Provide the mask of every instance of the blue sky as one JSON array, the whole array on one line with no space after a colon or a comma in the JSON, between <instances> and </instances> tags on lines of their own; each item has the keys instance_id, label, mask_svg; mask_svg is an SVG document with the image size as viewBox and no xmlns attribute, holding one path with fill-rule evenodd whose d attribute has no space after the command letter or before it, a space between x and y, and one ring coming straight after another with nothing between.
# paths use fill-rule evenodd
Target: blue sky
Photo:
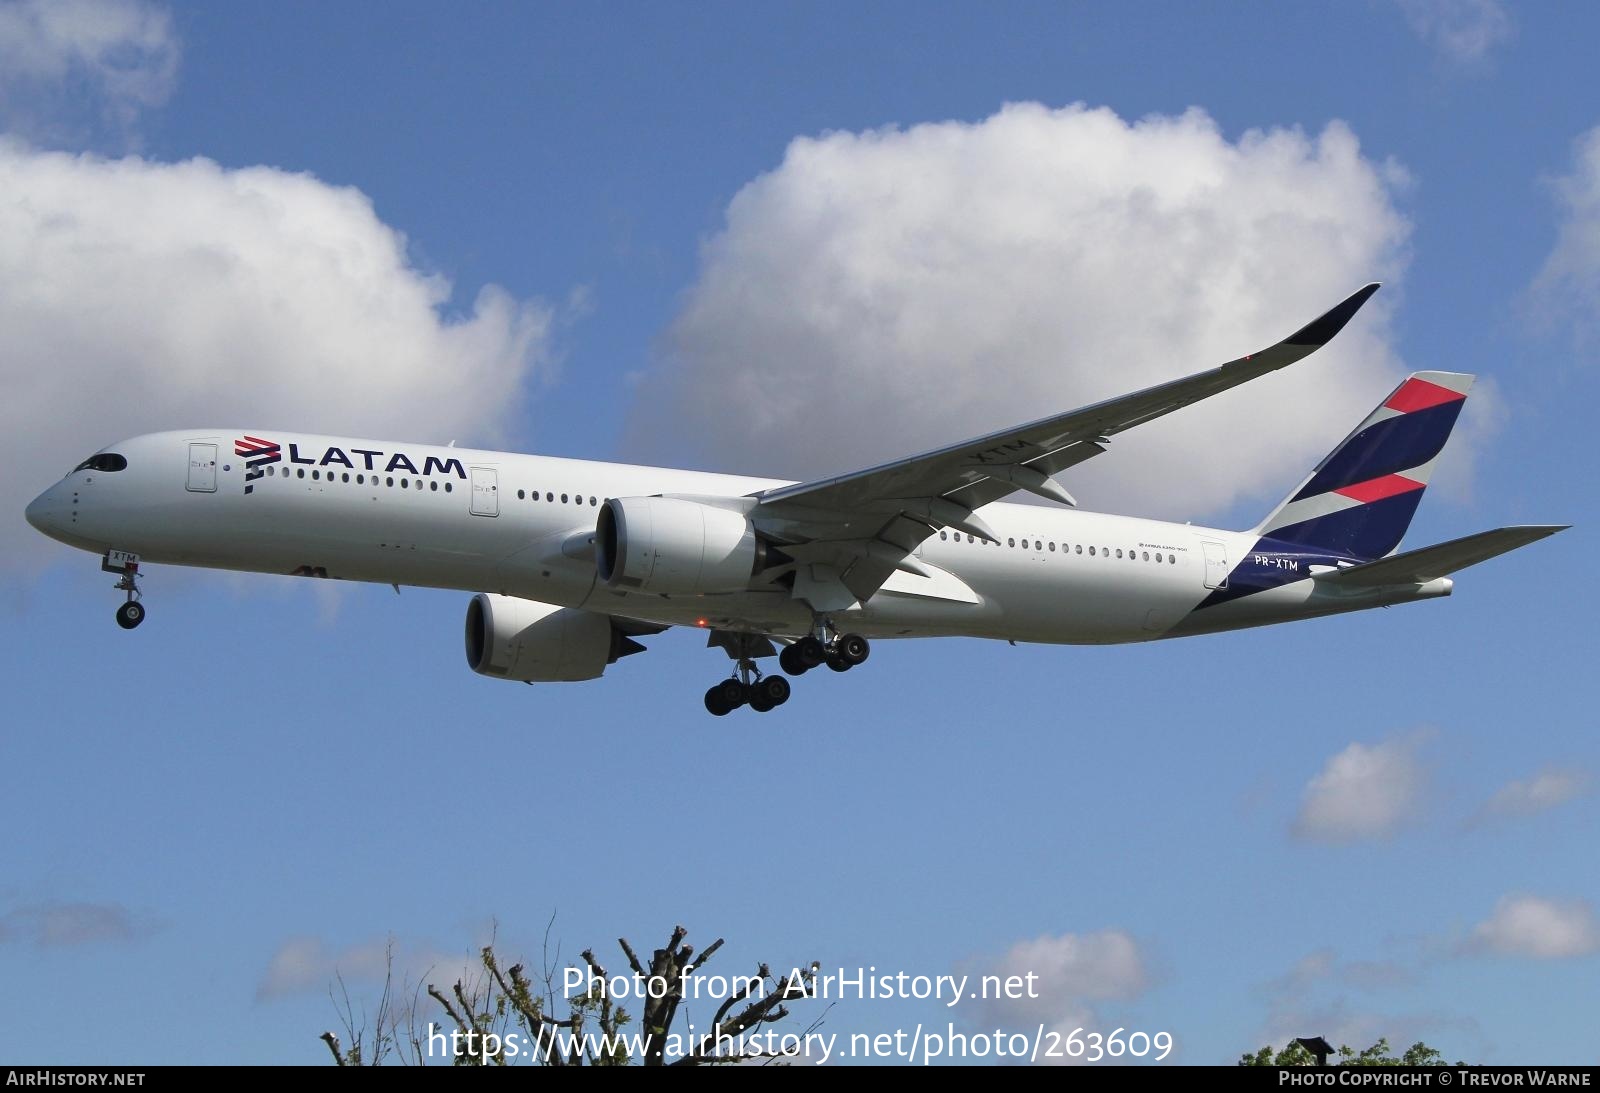
<instances>
[{"instance_id":1,"label":"blue sky","mask_svg":"<svg viewBox=\"0 0 1600 1093\"><path fill-rule=\"evenodd\" d=\"M548 921L565 958L620 936L653 948L681 921L727 973L808 961L935 975L962 969L1050 968L1047 996L1011 1009L860 1000L827 1011L826 1031L879 1032L917 1025L1169 1030L1182 1062L1222 1062L1286 1035L1428 1043L1468 1061L1595 1062L1590 1016L1600 1005L1595 716L1581 692L1597 648L1589 582L1600 255L1600 105L1591 76L1592 12L1435 0L1332 5L1040 5L184 6L88 1L0 6L0 362L7 385L3 655L12 680L0 812L9 833L0 884L0 1058L17 1061L320 1062L336 967L362 997L373 955L391 936L411 975L473 951L496 922L503 947L537 957ZM1462 575L1452 600L1240 634L1124 648L1013 647L970 641L879 643L863 670L803 684L779 712L711 720L699 696L725 665L692 634L667 633L594 684L521 687L472 676L459 651L465 595L156 569L145 581L150 620L134 635L114 627L111 577L23 525L21 505L89 451L136 432L214 422L490 444L555 454L803 476L857 466L1213 364L1272 342L1373 277L1387 288L1305 375L1152 425L1067 484L1088 506L1248 527L1408 369L1476 371L1475 405L1406 541L1414 546L1512 522L1573 522L1574 530Z\"/></svg>"}]
</instances>

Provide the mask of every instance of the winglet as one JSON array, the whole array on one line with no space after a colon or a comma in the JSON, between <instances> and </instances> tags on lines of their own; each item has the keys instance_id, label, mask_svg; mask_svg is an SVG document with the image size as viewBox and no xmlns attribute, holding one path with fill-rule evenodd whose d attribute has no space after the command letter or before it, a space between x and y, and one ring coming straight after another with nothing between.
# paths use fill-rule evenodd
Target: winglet
<instances>
[{"instance_id":1,"label":"winglet","mask_svg":"<svg viewBox=\"0 0 1600 1093\"><path fill-rule=\"evenodd\" d=\"M1332 340L1366 302L1382 285L1378 282L1373 282L1362 287L1338 305L1285 339L1284 343L1290 345L1319 347Z\"/></svg>"}]
</instances>

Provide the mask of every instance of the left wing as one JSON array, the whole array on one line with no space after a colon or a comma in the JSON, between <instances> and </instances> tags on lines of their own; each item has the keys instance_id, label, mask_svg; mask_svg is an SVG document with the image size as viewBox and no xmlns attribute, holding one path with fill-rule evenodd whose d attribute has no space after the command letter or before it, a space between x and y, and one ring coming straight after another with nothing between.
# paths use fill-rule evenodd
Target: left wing
<instances>
[{"instance_id":1,"label":"left wing","mask_svg":"<svg viewBox=\"0 0 1600 1093\"><path fill-rule=\"evenodd\" d=\"M1201 373L871 469L815 482L780 487L760 494L752 516L764 530L783 541L782 550L797 561L795 597L809 600L818 611L839 610L870 597L897 569L917 573L921 567L908 556L933 532L946 526L991 540L995 537L973 510L1022 489L1067 504L1076 503L1050 476L1101 453L1110 436L1299 361L1332 339L1380 286L1374 282L1361 288L1328 312L1275 345Z\"/></svg>"}]
</instances>

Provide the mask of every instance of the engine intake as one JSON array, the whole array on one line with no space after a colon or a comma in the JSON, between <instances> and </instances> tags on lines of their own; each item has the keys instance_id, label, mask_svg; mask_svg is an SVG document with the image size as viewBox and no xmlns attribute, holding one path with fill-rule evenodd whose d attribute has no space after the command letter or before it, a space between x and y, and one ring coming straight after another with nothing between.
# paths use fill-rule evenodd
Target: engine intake
<instances>
[{"instance_id":1,"label":"engine intake","mask_svg":"<svg viewBox=\"0 0 1600 1093\"><path fill-rule=\"evenodd\" d=\"M465 650L469 666L480 675L525 682L579 681L600 677L608 664L646 648L617 630L609 617L577 609L565 608L514 597L480 592L469 603L465 623Z\"/></svg>"},{"instance_id":2,"label":"engine intake","mask_svg":"<svg viewBox=\"0 0 1600 1093\"><path fill-rule=\"evenodd\" d=\"M614 589L660 594L697 594L735 592L747 589L751 577L762 567L765 552L748 519L739 513L682 499L659 497L630 497L609 499L599 513L596 538L596 557L599 579Z\"/></svg>"}]
</instances>

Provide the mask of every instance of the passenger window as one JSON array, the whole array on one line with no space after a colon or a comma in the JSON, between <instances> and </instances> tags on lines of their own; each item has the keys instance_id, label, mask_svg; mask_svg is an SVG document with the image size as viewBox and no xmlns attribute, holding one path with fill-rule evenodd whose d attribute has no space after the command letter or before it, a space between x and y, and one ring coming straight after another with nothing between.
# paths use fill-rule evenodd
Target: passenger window
<instances>
[{"instance_id":1,"label":"passenger window","mask_svg":"<svg viewBox=\"0 0 1600 1093\"><path fill-rule=\"evenodd\" d=\"M305 476L305 472L303 468L297 469L297 477L303 479Z\"/></svg>"},{"instance_id":2,"label":"passenger window","mask_svg":"<svg viewBox=\"0 0 1600 1093\"><path fill-rule=\"evenodd\" d=\"M445 492L452 492L454 486L450 483L448 481L445 485Z\"/></svg>"},{"instance_id":3,"label":"passenger window","mask_svg":"<svg viewBox=\"0 0 1600 1093\"><path fill-rule=\"evenodd\" d=\"M941 530L939 534L941 540L947 540L947 532L942 530Z\"/></svg>"},{"instance_id":4,"label":"passenger window","mask_svg":"<svg viewBox=\"0 0 1600 1093\"><path fill-rule=\"evenodd\" d=\"M1074 549L1077 554L1081 555L1083 552L1083 544L1077 544Z\"/></svg>"},{"instance_id":5,"label":"passenger window","mask_svg":"<svg viewBox=\"0 0 1600 1093\"><path fill-rule=\"evenodd\" d=\"M1042 541L1037 541L1037 539L1034 543L1034 549L1037 551L1042 551L1043 549Z\"/></svg>"},{"instance_id":6,"label":"passenger window","mask_svg":"<svg viewBox=\"0 0 1600 1093\"><path fill-rule=\"evenodd\" d=\"M554 496L553 492L547 491L545 497L546 502L554 502Z\"/></svg>"},{"instance_id":7,"label":"passenger window","mask_svg":"<svg viewBox=\"0 0 1600 1093\"><path fill-rule=\"evenodd\" d=\"M1091 545L1088 552L1090 556L1096 556L1096 548Z\"/></svg>"},{"instance_id":8,"label":"passenger window","mask_svg":"<svg viewBox=\"0 0 1600 1093\"><path fill-rule=\"evenodd\" d=\"M347 471L340 474L342 483L350 483L350 475Z\"/></svg>"},{"instance_id":9,"label":"passenger window","mask_svg":"<svg viewBox=\"0 0 1600 1093\"><path fill-rule=\"evenodd\" d=\"M589 505L592 507L596 507L598 502L595 496L591 495L589 498Z\"/></svg>"},{"instance_id":10,"label":"passenger window","mask_svg":"<svg viewBox=\"0 0 1600 1093\"><path fill-rule=\"evenodd\" d=\"M1146 550L1146 552L1142 552L1142 561L1150 561L1149 554Z\"/></svg>"},{"instance_id":11,"label":"passenger window","mask_svg":"<svg viewBox=\"0 0 1600 1093\"><path fill-rule=\"evenodd\" d=\"M437 492L438 488L438 484L437 481L431 481L429 484L430 491Z\"/></svg>"},{"instance_id":12,"label":"passenger window","mask_svg":"<svg viewBox=\"0 0 1600 1093\"><path fill-rule=\"evenodd\" d=\"M1055 552L1056 548L1056 542L1052 541L1048 543L1048 550L1051 552Z\"/></svg>"},{"instance_id":13,"label":"passenger window","mask_svg":"<svg viewBox=\"0 0 1600 1093\"><path fill-rule=\"evenodd\" d=\"M568 495L564 492L561 496L561 503L567 503L568 499Z\"/></svg>"},{"instance_id":14,"label":"passenger window","mask_svg":"<svg viewBox=\"0 0 1600 1093\"><path fill-rule=\"evenodd\" d=\"M392 476L385 478L386 487L387 486L392 488L394 484L394 480Z\"/></svg>"},{"instance_id":15,"label":"passenger window","mask_svg":"<svg viewBox=\"0 0 1600 1093\"><path fill-rule=\"evenodd\" d=\"M517 491L517 499L521 500L525 499L525 492L522 488Z\"/></svg>"}]
</instances>

